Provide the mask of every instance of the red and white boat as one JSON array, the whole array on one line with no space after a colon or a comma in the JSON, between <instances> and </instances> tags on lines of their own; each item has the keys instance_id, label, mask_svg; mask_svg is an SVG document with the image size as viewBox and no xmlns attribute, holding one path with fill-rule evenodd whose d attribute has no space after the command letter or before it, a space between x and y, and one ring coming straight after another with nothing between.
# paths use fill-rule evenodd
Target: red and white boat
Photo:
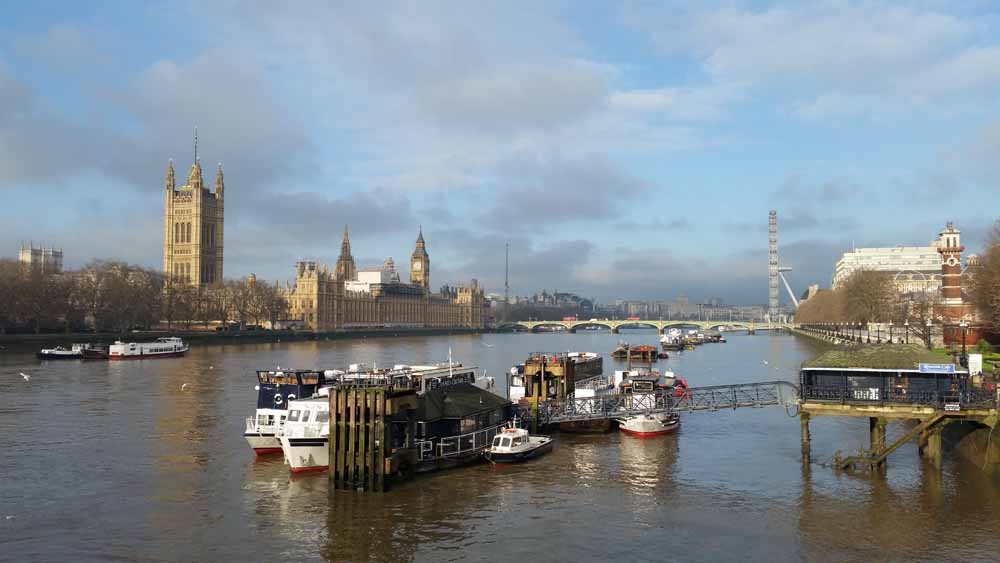
<instances>
[{"instance_id":1,"label":"red and white boat","mask_svg":"<svg viewBox=\"0 0 1000 563\"><path fill-rule=\"evenodd\" d=\"M618 420L620 430L628 435L641 438L645 438L659 436L671 433L675 431L679 428L680 419L678 413L658 413L654 414L644 414L625 417Z\"/></svg>"},{"instance_id":2,"label":"red and white boat","mask_svg":"<svg viewBox=\"0 0 1000 563\"><path fill-rule=\"evenodd\" d=\"M189 350L189 346L178 337L162 337L153 342L138 343L117 341L109 347L108 356L110 360L135 359L151 359L182 356Z\"/></svg>"}]
</instances>

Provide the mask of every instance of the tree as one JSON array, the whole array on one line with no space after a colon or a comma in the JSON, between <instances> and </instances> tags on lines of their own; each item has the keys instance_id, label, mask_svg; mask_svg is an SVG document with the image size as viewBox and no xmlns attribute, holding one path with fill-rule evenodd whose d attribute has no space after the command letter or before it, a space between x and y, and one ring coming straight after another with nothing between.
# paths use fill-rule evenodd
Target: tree
<instances>
[{"instance_id":1,"label":"tree","mask_svg":"<svg viewBox=\"0 0 1000 563\"><path fill-rule=\"evenodd\" d=\"M844 301L844 292L839 290L821 290L811 298L801 303L795 314L795 322L804 324L817 323L838 323L845 322Z\"/></svg>"},{"instance_id":2,"label":"tree","mask_svg":"<svg viewBox=\"0 0 1000 563\"><path fill-rule=\"evenodd\" d=\"M0 259L0 334L4 334L18 323L20 315L20 309L22 294L21 264L15 260Z\"/></svg>"},{"instance_id":3,"label":"tree","mask_svg":"<svg viewBox=\"0 0 1000 563\"><path fill-rule=\"evenodd\" d=\"M844 302L844 312L847 321L865 323L880 322L889 318L892 312L892 307L895 297L895 292L892 279L888 273L862 269L854 272L846 279L842 287Z\"/></svg>"},{"instance_id":4,"label":"tree","mask_svg":"<svg viewBox=\"0 0 1000 563\"><path fill-rule=\"evenodd\" d=\"M977 310L984 325L988 328L994 330L1000 329L1000 220L998 220L993 229L988 239L988 245L980 260L980 264L969 273L969 286L972 303Z\"/></svg>"}]
</instances>

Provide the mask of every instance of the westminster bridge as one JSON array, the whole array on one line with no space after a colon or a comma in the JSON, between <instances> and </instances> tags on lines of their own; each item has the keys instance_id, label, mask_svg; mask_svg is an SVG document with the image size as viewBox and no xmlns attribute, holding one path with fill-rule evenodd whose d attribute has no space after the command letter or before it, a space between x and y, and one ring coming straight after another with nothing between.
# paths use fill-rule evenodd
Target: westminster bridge
<instances>
[{"instance_id":1,"label":"westminster bridge","mask_svg":"<svg viewBox=\"0 0 1000 563\"><path fill-rule=\"evenodd\" d=\"M589 320L563 321L517 321L501 322L497 324L496 330L500 331L509 330L525 330L531 332L540 332L548 330L561 330L572 332L589 327L594 327L607 329L616 334L623 328L652 328L663 334L670 328L687 329L695 327L702 329L714 329L722 331L747 331L751 333L762 330L780 330L793 328L792 323L735 321L717 321L645 320L623 320L591 319Z\"/></svg>"}]
</instances>

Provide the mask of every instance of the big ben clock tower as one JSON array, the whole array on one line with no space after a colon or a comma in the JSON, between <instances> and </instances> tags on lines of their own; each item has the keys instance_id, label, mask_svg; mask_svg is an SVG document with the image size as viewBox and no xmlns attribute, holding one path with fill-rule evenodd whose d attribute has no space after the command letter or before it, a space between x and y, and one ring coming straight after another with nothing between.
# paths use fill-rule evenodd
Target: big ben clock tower
<instances>
[{"instance_id":1,"label":"big ben clock tower","mask_svg":"<svg viewBox=\"0 0 1000 563\"><path fill-rule=\"evenodd\" d=\"M411 256L411 264L410 279L411 283L419 285L429 292L430 282L430 263L429 256L426 249L421 227L416 243L416 246Z\"/></svg>"}]
</instances>

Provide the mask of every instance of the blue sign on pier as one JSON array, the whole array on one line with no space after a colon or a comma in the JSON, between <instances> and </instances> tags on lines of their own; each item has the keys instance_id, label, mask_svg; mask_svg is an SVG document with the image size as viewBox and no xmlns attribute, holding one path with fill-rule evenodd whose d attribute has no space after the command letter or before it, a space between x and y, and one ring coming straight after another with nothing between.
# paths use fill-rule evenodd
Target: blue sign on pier
<instances>
[{"instance_id":1,"label":"blue sign on pier","mask_svg":"<svg viewBox=\"0 0 1000 563\"><path fill-rule=\"evenodd\" d=\"M946 374L955 374L955 364L951 363L919 363L919 373Z\"/></svg>"}]
</instances>

